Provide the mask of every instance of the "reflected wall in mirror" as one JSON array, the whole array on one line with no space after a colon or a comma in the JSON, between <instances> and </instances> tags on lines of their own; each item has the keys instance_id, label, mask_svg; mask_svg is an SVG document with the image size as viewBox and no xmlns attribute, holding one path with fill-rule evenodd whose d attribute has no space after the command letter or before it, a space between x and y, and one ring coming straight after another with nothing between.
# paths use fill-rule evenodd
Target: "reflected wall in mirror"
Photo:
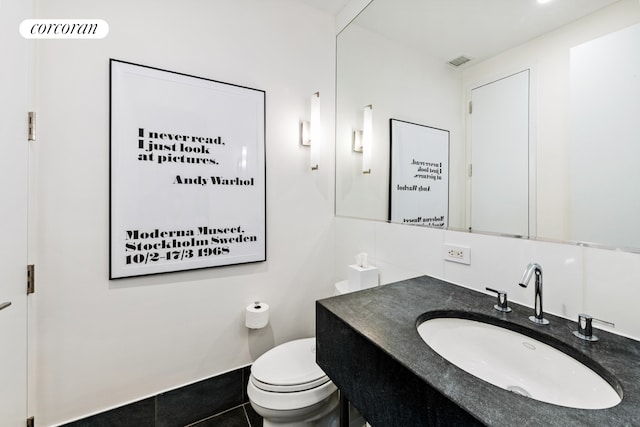
<instances>
[{"instance_id":1,"label":"reflected wall in mirror","mask_svg":"<svg viewBox=\"0 0 640 427\"><path fill-rule=\"evenodd\" d=\"M473 176L469 177L473 141L468 102L475 87L530 69L528 173L528 236L556 241L577 241L607 245L636 251L640 249L640 228L631 219L640 217L640 190L635 186L639 177L633 164L640 156L629 149L638 146L640 89L640 66L622 57L640 55L640 41L636 32L626 38L627 50L604 49L618 54L607 57L608 68L585 85L575 85L573 79L578 67L575 52L592 43L620 44L619 39L605 37L640 23L640 2L636 0L556 0L541 6L536 1L490 0L373 0L365 10L337 36L336 215L377 220L388 220L390 141L389 118L450 130L449 228L499 233L503 231L478 229L471 224ZM361 155L352 150L353 131L361 127L363 106L371 104L375 108L371 174L362 174ZM490 211L496 202L486 198L472 203ZM462 56L472 59L458 68L448 64L450 60ZM616 67L628 70L613 77L607 74ZM508 155L493 153L494 157L506 162L512 162ZM574 108L575 104L590 106L585 113ZM627 93L626 104L620 102L619 90ZM627 82L611 88L611 82L620 82L624 78ZM504 210L495 209L494 215L499 219ZM585 133L598 136L586 142ZM601 97L609 93L606 103Z\"/></svg>"}]
</instances>

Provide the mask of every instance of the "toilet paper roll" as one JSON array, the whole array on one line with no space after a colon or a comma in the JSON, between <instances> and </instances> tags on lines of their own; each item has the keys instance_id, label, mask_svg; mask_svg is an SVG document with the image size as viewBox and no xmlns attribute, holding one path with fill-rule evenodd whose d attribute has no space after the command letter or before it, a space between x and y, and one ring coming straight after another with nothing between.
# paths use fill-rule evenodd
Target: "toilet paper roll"
<instances>
[{"instance_id":1,"label":"toilet paper roll","mask_svg":"<svg viewBox=\"0 0 640 427\"><path fill-rule=\"evenodd\" d=\"M269 320L269 305L263 302L256 301L256 302L250 304L246 307L245 320L245 324L247 328L253 329L257 329L264 328L268 324Z\"/></svg>"}]
</instances>

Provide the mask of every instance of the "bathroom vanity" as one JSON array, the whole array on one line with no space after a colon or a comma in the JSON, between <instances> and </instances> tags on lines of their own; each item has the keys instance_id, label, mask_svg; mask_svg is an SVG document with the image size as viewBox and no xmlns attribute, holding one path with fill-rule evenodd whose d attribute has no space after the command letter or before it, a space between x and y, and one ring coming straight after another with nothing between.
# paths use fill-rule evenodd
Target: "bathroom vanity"
<instances>
[{"instance_id":1,"label":"bathroom vanity","mask_svg":"<svg viewBox=\"0 0 640 427\"><path fill-rule=\"evenodd\" d=\"M534 309L510 302L511 313L503 313L493 309L497 298L428 276L423 276L383 286L316 301L317 362L346 397L373 426L393 427L486 425L491 426L628 426L640 424L640 342L600 330L596 331L599 342L588 342L575 337L577 322L547 314L550 325L540 326L528 320ZM528 336L561 350L600 374L623 398L616 406L604 409L579 409L555 405L523 396L488 383L464 371L435 352L419 335L416 325L432 317L461 317L501 326Z\"/></svg>"}]
</instances>

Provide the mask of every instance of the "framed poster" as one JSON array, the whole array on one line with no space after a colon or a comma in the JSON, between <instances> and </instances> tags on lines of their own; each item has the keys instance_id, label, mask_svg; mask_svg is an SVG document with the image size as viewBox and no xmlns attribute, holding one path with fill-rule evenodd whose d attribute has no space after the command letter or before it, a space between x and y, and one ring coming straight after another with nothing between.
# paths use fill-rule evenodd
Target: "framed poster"
<instances>
[{"instance_id":1,"label":"framed poster","mask_svg":"<svg viewBox=\"0 0 640 427\"><path fill-rule=\"evenodd\" d=\"M390 179L389 220L393 222L420 225L438 228L446 228L448 224L449 188L449 131L390 118Z\"/></svg>"},{"instance_id":2,"label":"framed poster","mask_svg":"<svg viewBox=\"0 0 640 427\"><path fill-rule=\"evenodd\" d=\"M202 78L111 59L110 64L110 279L263 261L266 257L265 92Z\"/></svg>"}]
</instances>

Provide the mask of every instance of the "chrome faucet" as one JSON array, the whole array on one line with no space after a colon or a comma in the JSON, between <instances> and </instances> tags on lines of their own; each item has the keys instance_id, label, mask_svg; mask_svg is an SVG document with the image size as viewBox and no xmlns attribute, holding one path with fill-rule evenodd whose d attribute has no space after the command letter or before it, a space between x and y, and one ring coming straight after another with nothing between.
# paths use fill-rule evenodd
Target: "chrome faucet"
<instances>
[{"instance_id":1,"label":"chrome faucet","mask_svg":"<svg viewBox=\"0 0 640 427\"><path fill-rule=\"evenodd\" d=\"M535 274L535 286L534 290L535 294L535 312L534 316L530 316L529 320L537 324L542 325L549 324L549 321L543 317L542 291L543 287L542 268L538 263L532 262L526 268L519 284L522 287L526 288L533 274Z\"/></svg>"}]
</instances>

